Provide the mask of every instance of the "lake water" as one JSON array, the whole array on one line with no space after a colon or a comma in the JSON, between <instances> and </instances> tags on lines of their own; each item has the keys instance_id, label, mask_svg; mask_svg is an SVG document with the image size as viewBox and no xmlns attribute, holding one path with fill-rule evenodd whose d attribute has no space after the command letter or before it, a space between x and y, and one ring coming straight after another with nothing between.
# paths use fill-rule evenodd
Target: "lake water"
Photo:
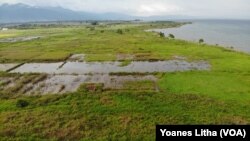
<instances>
[{"instance_id":1,"label":"lake water","mask_svg":"<svg viewBox=\"0 0 250 141\"><path fill-rule=\"evenodd\" d=\"M153 30L159 32L163 32L167 35L171 33L172 34L174 34L176 38L181 39L198 42L199 39L204 39L206 43L214 45L218 44L219 45L226 47L234 47L235 50L245 51L246 52L250 52L250 21L230 20L204 20L200 21L191 21L194 23L185 25L179 28L163 29L159 29Z\"/></svg>"}]
</instances>

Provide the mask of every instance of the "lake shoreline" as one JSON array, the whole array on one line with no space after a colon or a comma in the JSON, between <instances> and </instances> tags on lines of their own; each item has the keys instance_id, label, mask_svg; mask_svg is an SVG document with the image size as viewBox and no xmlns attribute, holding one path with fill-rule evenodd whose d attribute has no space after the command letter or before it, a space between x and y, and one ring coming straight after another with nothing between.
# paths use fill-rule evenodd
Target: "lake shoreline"
<instances>
[{"instance_id":1,"label":"lake shoreline","mask_svg":"<svg viewBox=\"0 0 250 141\"><path fill-rule=\"evenodd\" d=\"M247 38L250 34L250 31L245 31L247 32L240 33L241 29L237 26L234 25L234 22L241 22L237 20L230 20L226 21L222 20L201 20L199 21L192 21L188 24L183 25L179 27L168 28L164 29L154 29L148 30L146 31L151 31L160 33L160 32L164 33L166 37L170 34L174 35L176 39L177 39L199 43L200 39L204 40L204 44L221 47L238 52L244 52L249 54L250 53L250 49L248 45L249 42ZM250 21L242 21L244 25ZM233 26L235 27L229 30L228 30L229 26ZM227 25L228 27L223 27L223 24ZM239 31L238 33L234 31ZM229 33L232 32L231 34L226 34ZM241 36L245 38L240 38ZM211 26L209 25L211 22ZM229 23L224 23L227 22Z\"/></svg>"}]
</instances>

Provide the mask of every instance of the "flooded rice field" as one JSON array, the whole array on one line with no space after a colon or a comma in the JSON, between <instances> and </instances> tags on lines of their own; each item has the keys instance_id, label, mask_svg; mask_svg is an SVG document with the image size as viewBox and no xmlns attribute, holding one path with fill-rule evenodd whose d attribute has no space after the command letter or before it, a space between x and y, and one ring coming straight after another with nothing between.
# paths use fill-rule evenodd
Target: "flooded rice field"
<instances>
[{"instance_id":1,"label":"flooded rice field","mask_svg":"<svg viewBox=\"0 0 250 141\"><path fill-rule=\"evenodd\" d=\"M46 73L51 74L57 72L60 67L63 63L64 62L59 62L61 63L27 63L11 71L11 73Z\"/></svg>"},{"instance_id":2,"label":"flooded rice field","mask_svg":"<svg viewBox=\"0 0 250 141\"><path fill-rule=\"evenodd\" d=\"M32 40L39 39L42 37L40 36L29 36L25 37L18 37L10 38L0 39L0 43L11 43L24 41L28 41Z\"/></svg>"},{"instance_id":3,"label":"flooded rice field","mask_svg":"<svg viewBox=\"0 0 250 141\"><path fill-rule=\"evenodd\" d=\"M21 66L11 71L13 73L38 73L59 74L76 74L80 75L93 73L91 74L98 74L119 73L123 73L121 72L130 73L143 73L166 72L184 71L197 70L209 70L210 66L207 62L203 61L192 62L188 62L183 60L171 60L169 61L165 61L149 62L145 61L143 62L138 61L134 61L129 64L126 66L121 66L121 62L89 62L91 63L85 62L67 62L64 64L63 62L57 63L28 63Z\"/></svg>"},{"instance_id":4,"label":"flooded rice field","mask_svg":"<svg viewBox=\"0 0 250 141\"><path fill-rule=\"evenodd\" d=\"M7 71L17 66L19 64L12 63L14 64L0 64L0 71Z\"/></svg>"},{"instance_id":5,"label":"flooded rice field","mask_svg":"<svg viewBox=\"0 0 250 141\"><path fill-rule=\"evenodd\" d=\"M54 63L36 63L14 64L0 64L0 71L6 71L14 74L9 77L0 77L0 91L8 93L13 93L30 95L41 94L60 94L78 91L83 88L88 91L99 89L100 90L128 90L159 91L157 84L157 79L154 75L150 75L147 73L164 72L169 72L197 70L209 70L210 66L208 62L202 61L187 62L185 57L175 57L175 60L159 61L154 62L144 61L133 61L123 66L121 62L117 61L113 62L84 62L84 54L74 54L67 61ZM124 55L119 58L126 58L132 56Z\"/></svg>"},{"instance_id":6,"label":"flooded rice field","mask_svg":"<svg viewBox=\"0 0 250 141\"><path fill-rule=\"evenodd\" d=\"M102 75L48 75L42 74L40 75L34 75L18 77L0 77L0 90L17 94L35 95L40 94L60 94L77 91L82 84L89 85L97 84L101 84L101 90L132 90L136 89L139 90L143 90L158 91L158 87L156 83L157 79L154 75L129 75L125 76L109 75L108 74ZM127 85L133 83L133 81L137 83L136 87L131 87Z\"/></svg>"}]
</instances>

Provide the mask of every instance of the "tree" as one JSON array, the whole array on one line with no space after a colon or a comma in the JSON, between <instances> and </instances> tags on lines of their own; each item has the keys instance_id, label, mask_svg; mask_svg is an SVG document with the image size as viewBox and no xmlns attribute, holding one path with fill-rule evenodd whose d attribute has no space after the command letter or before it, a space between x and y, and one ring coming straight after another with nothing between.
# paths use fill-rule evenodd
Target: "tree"
<instances>
[{"instance_id":1,"label":"tree","mask_svg":"<svg viewBox=\"0 0 250 141\"><path fill-rule=\"evenodd\" d=\"M165 34L162 32L159 33L160 37L165 37Z\"/></svg>"},{"instance_id":2,"label":"tree","mask_svg":"<svg viewBox=\"0 0 250 141\"><path fill-rule=\"evenodd\" d=\"M174 38L176 37L172 34L169 34L169 38L175 39Z\"/></svg>"},{"instance_id":3,"label":"tree","mask_svg":"<svg viewBox=\"0 0 250 141\"><path fill-rule=\"evenodd\" d=\"M91 21L91 25L98 25L98 22L97 21L93 21L92 23Z\"/></svg>"},{"instance_id":4,"label":"tree","mask_svg":"<svg viewBox=\"0 0 250 141\"><path fill-rule=\"evenodd\" d=\"M204 39L199 39L199 43L201 44L204 43Z\"/></svg>"},{"instance_id":5,"label":"tree","mask_svg":"<svg viewBox=\"0 0 250 141\"><path fill-rule=\"evenodd\" d=\"M123 34L123 31L120 29L118 29L117 32L119 34Z\"/></svg>"}]
</instances>

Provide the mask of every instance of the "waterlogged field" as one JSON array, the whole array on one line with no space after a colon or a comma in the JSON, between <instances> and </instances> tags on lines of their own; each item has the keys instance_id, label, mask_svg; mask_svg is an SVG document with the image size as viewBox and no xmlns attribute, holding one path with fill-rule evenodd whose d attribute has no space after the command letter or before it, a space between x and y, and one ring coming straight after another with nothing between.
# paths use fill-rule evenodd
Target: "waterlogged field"
<instances>
[{"instance_id":1,"label":"waterlogged field","mask_svg":"<svg viewBox=\"0 0 250 141\"><path fill-rule=\"evenodd\" d=\"M7 31L0 31L0 39L14 39L20 37L41 37L30 40L0 43L0 61L3 68L11 64L36 63L54 63L72 61L96 62L119 61L121 67L128 67L134 61L150 61L148 62L178 60L190 62L204 61L210 65L209 69L168 72L141 73L118 72L106 74L87 74L88 76L75 74L65 75L29 73L22 74L16 73L0 72L0 140L42 140L46 139L55 140L155 140L155 124L250 124L250 55L215 46L208 45L161 37L158 33L145 31L149 29L181 26L177 23L161 22L159 23L131 23L88 25L66 26L59 25L50 27L38 26L31 26L25 29L11 29ZM71 60L77 54L84 54L83 58Z\"/></svg>"}]
</instances>

